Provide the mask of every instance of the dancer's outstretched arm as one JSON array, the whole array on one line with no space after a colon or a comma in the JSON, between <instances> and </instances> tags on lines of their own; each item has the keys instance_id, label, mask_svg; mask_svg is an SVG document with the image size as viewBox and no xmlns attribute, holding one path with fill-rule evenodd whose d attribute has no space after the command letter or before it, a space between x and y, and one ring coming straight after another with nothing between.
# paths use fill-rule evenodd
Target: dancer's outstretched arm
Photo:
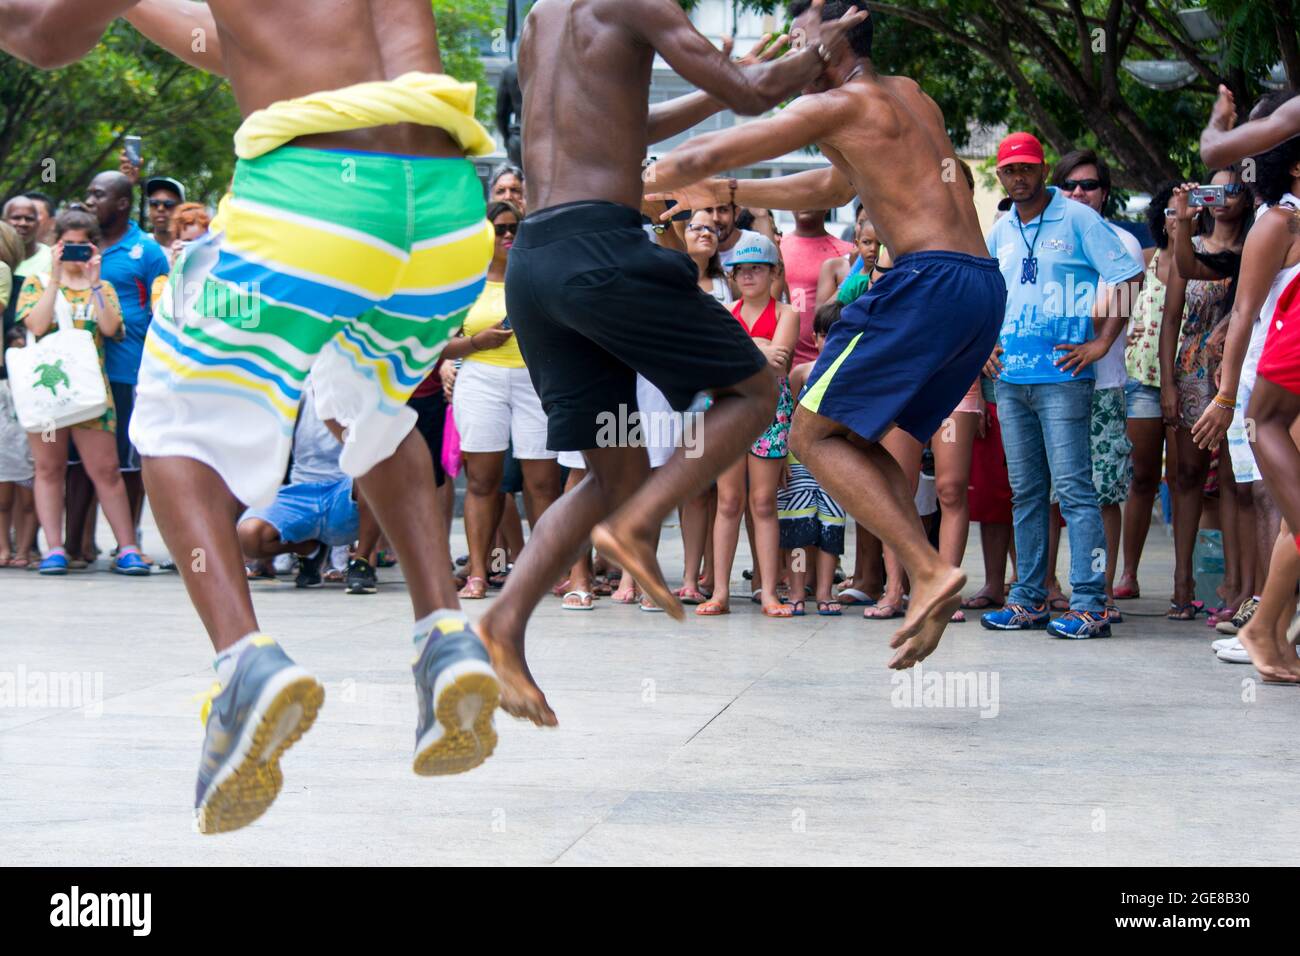
<instances>
[{"instance_id":1,"label":"dancer's outstretched arm","mask_svg":"<svg viewBox=\"0 0 1300 956\"><path fill-rule=\"evenodd\" d=\"M214 18L207 4L185 0L141 0L124 16L138 31L156 44L190 65L216 75L225 75L219 37Z\"/></svg>"},{"instance_id":2,"label":"dancer's outstretched arm","mask_svg":"<svg viewBox=\"0 0 1300 956\"><path fill-rule=\"evenodd\" d=\"M78 60L96 46L109 24L135 4L138 0L0 0L0 49L42 69L55 69Z\"/></svg>"},{"instance_id":3,"label":"dancer's outstretched arm","mask_svg":"<svg viewBox=\"0 0 1300 956\"><path fill-rule=\"evenodd\" d=\"M1300 134L1300 98L1295 98L1279 107L1269 116L1234 127L1236 117L1234 99L1230 90L1221 84L1218 99L1214 105L1210 121L1201 137L1201 157L1209 168L1222 168L1273 148L1290 138Z\"/></svg>"},{"instance_id":4,"label":"dancer's outstretched arm","mask_svg":"<svg viewBox=\"0 0 1300 956\"><path fill-rule=\"evenodd\" d=\"M697 91L663 102L650 105L648 117L648 143L652 145L678 135L726 108L724 103L705 92ZM789 43L788 35L783 34L774 38L771 34L765 34L754 46L749 53L735 61L737 66L744 68L754 64L770 62L786 51ZM729 57L734 41L732 37L723 40L721 53Z\"/></svg>"},{"instance_id":5,"label":"dancer's outstretched arm","mask_svg":"<svg viewBox=\"0 0 1300 956\"><path fill-rule=\"evenodd\" d=\"M833 92L801 98L774 116L693 138L670 152L646 172L647 187L656 191L649 199L672 198L687 208L698 208L732 200L730 180L701 180L723 170L736 168L789 153L820 141L841 123L840 111L835 108L840 97ZM736 181L734 201L747 206L784 209L830 208L850 202L856 191L845 176L832 166L773 179Z\"/></svg>"}]
</instances>

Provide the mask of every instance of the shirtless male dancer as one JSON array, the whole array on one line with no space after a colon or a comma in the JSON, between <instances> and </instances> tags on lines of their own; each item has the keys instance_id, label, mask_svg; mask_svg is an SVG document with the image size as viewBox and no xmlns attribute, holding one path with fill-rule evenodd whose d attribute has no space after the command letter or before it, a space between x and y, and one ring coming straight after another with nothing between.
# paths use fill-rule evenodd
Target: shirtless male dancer
<instances>
[{"instance_id":1,"label":"shirtless male dancer","mask_svg":"<svg viewBox=\"0 0 1300 956\"><path fill-rule=\"evenodd\" d=\"M131 435L144 457L144 477L156 520L216 651L216 686L203 714L206 731L195 796L197 827L206 833L237 829L262 815L281 789L280 757L311 725L324 698L322 685L257 628L235 524L247 506L267 503L282 482L304 379L311 371L318 414L345 443L339 466L352 476L401 558L416 620L414 671L419 709L413 770L420 774L458 773L478 765L492 752L498 688L485 648L459 610L428 452L405 405L480 291L493 244L481 187L467 154L487 154L494 144L474 118L475 88L442 75L434 18L428 0L355 0L323 6L314 0L209 0L0 0L0 47L44 69L68 64L92 49L114 17L125 14L146 36L193 65L228 76L245 121L234 139L240 162L209 239L196 242L176 265L148 335Z\"/></svg>"},{"instance_id":2,"label":"shirtless male dancer","mask_svg":"<svg viewBox=\"0 0 1300 956\"><path fill-rule=\"evenodd\" d=\"M524 94L523 139L529 210L511 252L506 281L508 311L527 365L548 417L548 449L584 452L588 476L543 514L499 597L478 622L502 686L502 709L546 726L557 722L524 659L524 627L537 604L590 539L631 573L655 602L681 619L681 605L663 581L653 543L665 514L701 491L752 442L774 413L777 384L762 354L728 312L698 286L698 271L688 256L650 243L641 227L642 165L649 144L675 135L721 107L752 115L770 108L818 77L844 47L846 31L864 18L860 12L824 25L814 11L797 21L802 49L773 61L740 66L698 33L676 0L539 0L524 23L518 70ZM654 384L677 410L685 410L700 391L710 391L715 401L703 417L699 457L686 458L680 450L652 478L644 447L598 447L602 416L636 408L636 373ZM671 112L647 108L652 64L656 53L701 91Z\"/></svg>"},{"instance_id":3,"label":"shirtless male dancer","mask_svg":"<svg viewBox=\"0 0 1300 956\"><path fill-rule=\"evenodd\" d=\"M791 449L838 503L901 557L911 584L911 601L904 623L892 638L890 668L906 669L932 653L958 604L966 574L945 563L926 538L904 472L878 442L894 425L927 442L962 398L995 348L1004 316L1006 290L995 259L989 259L970 188L959 167L939 109L912 78L878 75L871 61L872 20L850 32L850 42L809 92L773 117L692 139L666 155L646 177L657 189L650 199L674 198L685 208L707 207L732 196L742 205L795 210L834 208L859 196L882 242L892 254L893 266L835 322L801 397L792 424ZM823 169L767 180L699 180L703 177L788 153L815 143L832 164ZM833 0L821 9L822 17L838 18L855 4ZM808 11L809 0L795 0L790 13Z\"/></svg>"}]
</instances>

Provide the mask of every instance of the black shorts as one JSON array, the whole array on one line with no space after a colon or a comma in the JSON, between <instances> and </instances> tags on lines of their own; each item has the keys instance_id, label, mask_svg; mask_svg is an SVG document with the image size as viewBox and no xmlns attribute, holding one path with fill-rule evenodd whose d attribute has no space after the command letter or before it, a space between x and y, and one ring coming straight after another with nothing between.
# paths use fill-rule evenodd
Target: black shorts
<instances>
[{"instance_id":1,"label":"black shorts","mask_svg":"<svg viewBox=\"0 0 1300 956\"><path fill-rule=\"evenodd\" d=\"M717 300L699 288L697 267L686 254L658 247L646 237L638 210L611 202L587 201L557 205L525 218L510 253L506 283L507 311L532 380L548 418L548 448L557 452L595 449L603 421L623 421L636 407L636 373L640 373L663 393L675 411L685 410L698 392L729 387L758 373L767 362L741 325Z\"/></svg>"},{"instance_id":2,"label":"black shorts","mask_svg":"<svg viewBox=\"0 0 1300 956\"><path fill-rule=\"evenodd\" d=\"M431 454L436 485L441 486L445 482L446 474L441 462L447 407L443 393L440 389L428 395L418 397L412 396L406 404L417 413L416 429L424 440Z\"/></svg>"}]
</instances>

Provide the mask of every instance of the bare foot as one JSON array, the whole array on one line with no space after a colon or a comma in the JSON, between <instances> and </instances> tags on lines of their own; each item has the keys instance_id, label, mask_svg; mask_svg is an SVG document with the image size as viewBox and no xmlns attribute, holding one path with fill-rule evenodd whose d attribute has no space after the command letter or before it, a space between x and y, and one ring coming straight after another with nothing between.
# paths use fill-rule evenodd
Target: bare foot
<instances>
[{"instance_id":1,"label":"bare foot","mask_svg":"<svg viewBox=\"0 0 1300 956\"><path fill-rule=\"evenodd\" d=\"M911 601L905 623L895 634L889 645L898 650L887 666L894 669L908 669L932 653L961 603L961 592L967 581L967 575L959 568L950 568L931 579L913 578Z\"/></svg>"},{"instance_id":2,"label":"bare foot","mask_svg":"<svg viewBox=\"0 0 1300 956\"><path fill-rule=\"evenodd\" d=\"M1265 624L1259 621L1258 615L1237 633L1237 637L1245 649L1264 682L1269 683L1300 683L1300 662L1288 645L1287 653L1283 653L1278 645L1276 634L1267 632Z\"/></svg>"},{"instance_id":3,"label":"bare foot","mask_svg":"<svg viewBox=\"0 0 1300 956\"><path fill-rule=\"evenodd\" d=\"M656 557L656 551L649 540L629 533L619 533L607 522L603 522L592 529L591 538L594 546L613 558L628 572L634 576L642 591L676 620L681 621L685 619L685 613L680 601L665 582Z\"/></svg>"},{"instance_id":4,"label":"bare foot","mask_svg":"<svg viewBox=\"0 0 1300 956\"><path fill-rule=\"evenodd\" d=\"M504 638L504 632L496 631L488 613L476 624L476 630L486 647L501 686L500 707L512 716L533 721L536 726L558 726L558 721L540 688L531 675L524 656L522 632L514 641Z\"/></svg>"}]
</instances>

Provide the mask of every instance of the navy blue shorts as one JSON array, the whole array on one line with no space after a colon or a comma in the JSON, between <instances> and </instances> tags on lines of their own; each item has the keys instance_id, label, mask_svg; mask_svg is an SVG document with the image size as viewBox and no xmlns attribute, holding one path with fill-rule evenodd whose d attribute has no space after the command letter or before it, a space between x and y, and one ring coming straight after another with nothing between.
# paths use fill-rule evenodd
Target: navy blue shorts
<instances>
[{"instance_id":1,"label":"navy blue shorts","mask_svg":"<svg viewBox=\"0 0 1300 956\"><path fill-rule=\"evenodd\" d=\"M895 424L923 443L929 440L968 392L997 343L1004 317L1006 291L997 260L944 251L928 251L905 255L858 299L843 309L840 319L833 325L800 399L801 406L845 426L864 439L877 441Z\"/></svg>"}]
</instances>

